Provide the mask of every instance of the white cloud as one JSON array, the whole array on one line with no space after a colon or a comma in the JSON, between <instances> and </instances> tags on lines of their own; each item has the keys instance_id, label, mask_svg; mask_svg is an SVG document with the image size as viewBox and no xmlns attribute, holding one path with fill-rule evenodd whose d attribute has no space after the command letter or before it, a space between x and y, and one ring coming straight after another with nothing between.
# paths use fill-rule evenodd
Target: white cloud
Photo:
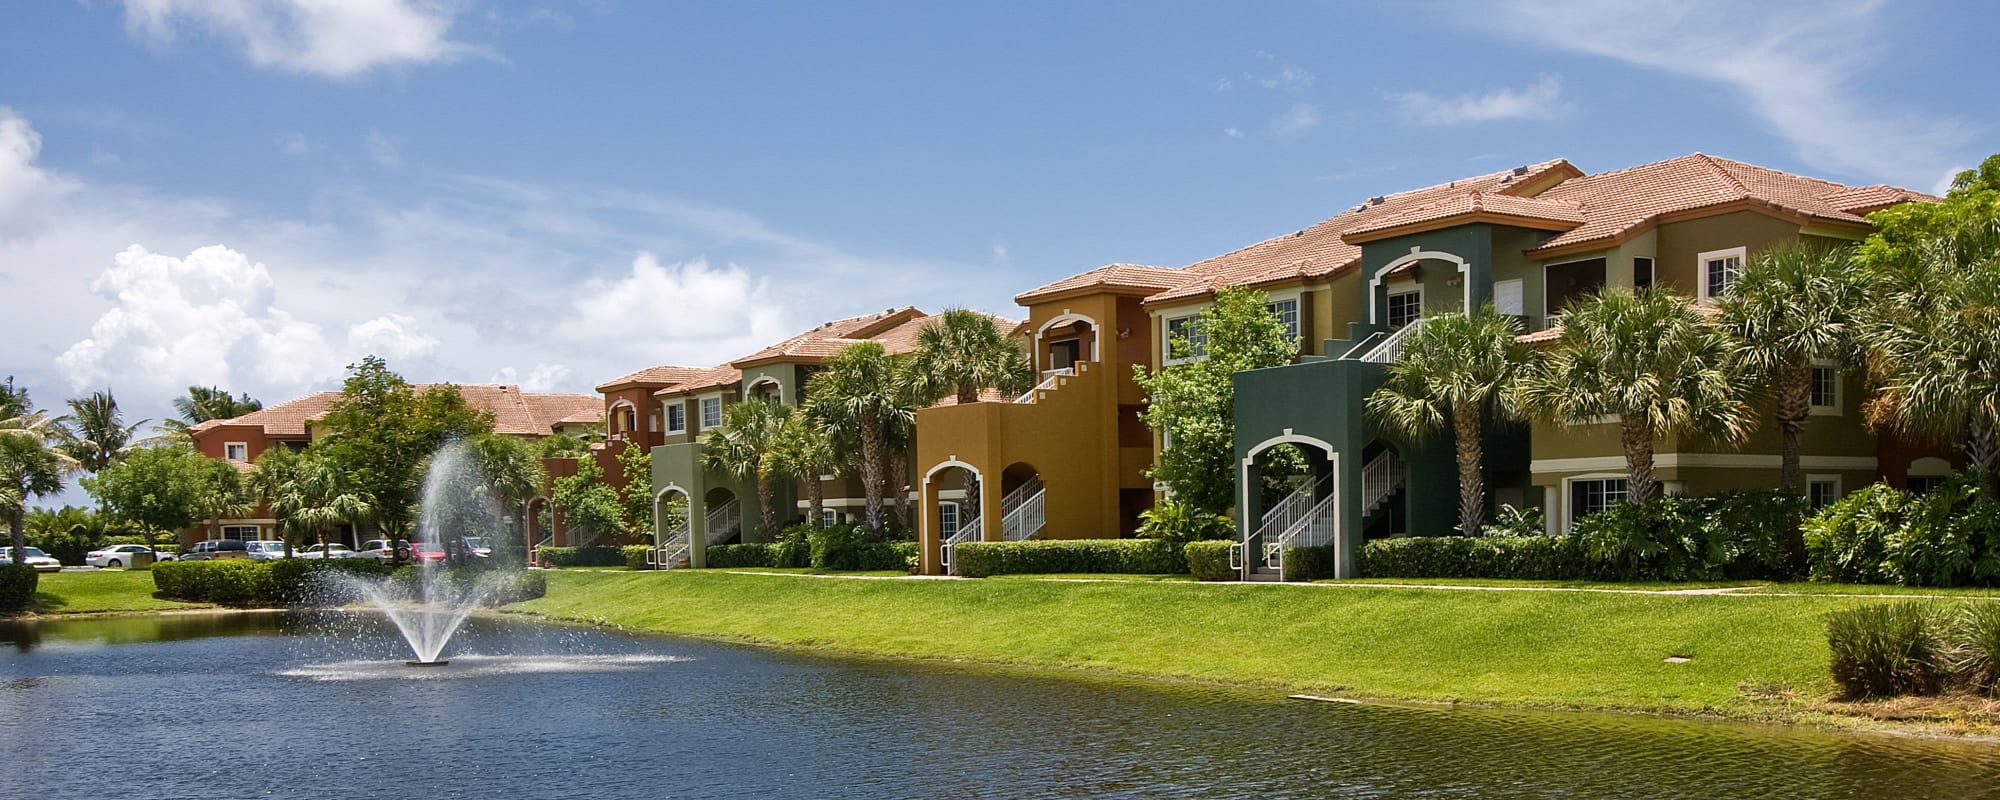
<instances>
[{"instance_id":1,"label":"white cloud","mask_svg":"<svg viewBox=\"0 0 2000 800\"><path fill-rule=\"evenodd\" d=\"M1521 89L1503 87L1484 94L1461 94L1454 97L1442 97L1426 92L1415 92L1392 95L1391 100L1406 119L1419 125L1440 126L1514 119L1553 119L1565 113L1567 104L1561 95L1561 79L1554 75L1542 75L1535 82Z\"/></svg>"},{"instance_id":2,"label":"white cloud","mask_svg":"<svg viewBox=\"0 0 2000 800\"><path fill-rule=\"evenodd\" d=\"M277 136L277 143L284 152L289 155L301 155L310 152L312 148L311 142L303 133L295 132L284 132Z\"/></svg>"},{"instance_id":3,"label":"white cloud","mask_svg":"<svg viewBox=\"0 0 2000 800\"><path fill-rule=\"evenodd\" d=\"M28 121L6 106L0 106L0 242L11 237L32 235L46 218L47 205L52 198L66 189L67 185L36 164L42 144L41 137Z\"/></svg>"},{"instance_id":4,"label":"white cloud","mask_svg":"<svg viewBox=\"0 0 2000 800\"><path fill-rule=\"evenodd\" d=\"M1959 165L1948 168L1930 189L1931 194L1941 197L1945 196L1952 187L1958 174L1975 167L1967 165Z\"/></svg>"},{"instance_id":5,"label":"white cloud","mask_svg":"<svg viewBox=\"0 0 2000 800\"><path fill-rule=\"evenodd\" d=\"M1650 69L1716 83L1734 90L1777 136L1789 141L1802 159L1820 168L1921 185L1954 160L1972 137L1964 123L1946 116L1899 109L1893 98L1860 98L1851 80L1883 55L1876 33L1887 24L1878 18L1888 4L1882 0L1794 0L1750 4L1721 0L1654 0L1639 4L1612 4L1588 0L1507 0L1474 6L1477 30L1540 43L1551 48L1614 59Z\"/></svg>"},{"instance_id":6,"label":"white cloud","mask_svg":"<svg viewBox=\"0 0 2000 800\"><path fill-rule=\"evenodd\" d=\"M1281 137L1299 136L1317 126L1320 121L1318 110L1312 103L1298 102L1272 120L1271 129L1274 134Z\"/></svg>"},{"instance_id":7,"label":"white cloud","mask_svg":"<svg viewBox=\"0 0 2000 800\"><path fill-rule=\"evenodd\" d=\"M1231 138L1244 138L1244 132L1239 128L1231 126L1223 129L1224 135Z\"/></svg>"},{"instance_id":8,"label":"white cloud","mask_svg":"<svg viewBox=\"0 0 2000 800\"><path fill-rule=\"evenodd\" d=\"M486 382L518 385L525 392L588 391L589 385L575 386L571 385L573 374L569 368L560 364L537 363L523 378L515 367L509 366L500 369Z\"/></svg>"},{"instance_id":9,"label":"white cloud","mask_svg":"<svg viewBox=\"0 0 2000 800\"><path fill-rule=\"evenodd\" d=\"M125 24L129 32L159 46L172 43L187 26L239 45L248 61L260 67L334 78L352 77L380 67L447 62L483 51L479 48L447 38L461 4L438 0L125 0Z\"/></svg>"},{"instance_id":10,"label":"white cloud","mask_svg":"<svg viewBox=\"0 0 2000 800\"><path fill-rule=\"evenodd\" d=\"M558 335L578 343L620 341L628 356L647 363L706 363L696 355L727 351L732 356L748 353L789 335L783 314L764 283L734 264L713 269L703 257L668 265L647 251L634 258L628 271L614 280L596 279L587 282L571 303L572 313L555 328Z\"/></svg>"},{"instance_id":11,"label":"white cloud","mask_svg":"<svg viewBox=\"0 0 2000 800\"><path fill-rule=\"evenodd\" d=\"M382 166L389 167L399 167L402 163L398 139L384 135L378 131L371 130L364 139L364 147L371 160Z\"/></svg>"}]
</instances>

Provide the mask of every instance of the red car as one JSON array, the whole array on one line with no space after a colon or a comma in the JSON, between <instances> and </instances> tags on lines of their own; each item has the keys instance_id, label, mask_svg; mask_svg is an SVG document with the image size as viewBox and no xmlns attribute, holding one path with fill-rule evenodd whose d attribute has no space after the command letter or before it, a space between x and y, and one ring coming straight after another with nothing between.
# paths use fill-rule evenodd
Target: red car
<instances>
[{"instance_id":1,"label":"red car","mask_svg":"<svg viewBox=\"0 0 2000 800\"><path fill-rule=\"evenodd\" d=\"M409 557L418 564L441 562L447 558L447 553L441 545L427 542L416 542L409 545Z\"/></svg>"}]
</instances>

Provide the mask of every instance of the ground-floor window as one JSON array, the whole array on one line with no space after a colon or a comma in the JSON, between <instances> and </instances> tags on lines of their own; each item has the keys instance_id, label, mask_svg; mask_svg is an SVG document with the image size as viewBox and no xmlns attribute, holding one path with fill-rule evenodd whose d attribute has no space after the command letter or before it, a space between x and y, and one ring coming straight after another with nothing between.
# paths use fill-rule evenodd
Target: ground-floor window
<instances>
[{"instance_id":1,"label":"ground-floor window","mask_svg":"<svg viewBox=\"0 0 2000 800\"><path fill-rule=\"evenodd\" d=\"M1910 493L1920 495L1927 494L1942 487L1949 478L1942 476L1923 476L1911 475L1906 478L1906 488Z\"/></svg>"},{"instance_id":2,"label":"ground-floor window","mask_svg":"<svg viewBox=\"0 0 2000 800\"><path fill-rule=\"evenodd\" d=\"M830 527L839 523L839 512L832 509L822 509L821 516L821 527Z\"/></svg>"},{"instance_id":3,"label":"ground-floor window","mask_svg":"<svg viewBox=\"0 0 2000 800\"><path fill-rule=\"evenodd\" d=\"M959 529L959 520L958 516L959 508L958 503L944 502L939 504L940 518L940 532L942 537L947 538L956 535Z\"/></svg>"},{"instance_id":4,"label":"ground-floor window","mask_svg":"<svg viewBox=\"0 0 2000 800\"><path fill-rule=\"evenodd\" d=\"M1570 482L1571 504L1570 518L1572 522L1606 509L1615 504L1625 502L1627 498L1627 481L1621 478L1574 480Z\"/></svg>"},{"instance_id":5,"label":"ground-floor window","mask_svg":"<svg viewBox=\"0 0 2000 800\"><path fill-rule=\"evenodd\" d=\"M1837 476L1813 476L1807 480L1807 496L1810 508L1819 509L1837 502L1840 497L1840 482Z\"/></svg>"},{"instance_id":6,"label":"ground-floor window","mask_svg":"<svg viewBox=\"0 0 2000 800\"><path fill-rule=\"evenodd\" d=\"M254 526L222 526L221 538L248 541L255 541L259 539L258 527Z\"/></svg>"}]
</instances>

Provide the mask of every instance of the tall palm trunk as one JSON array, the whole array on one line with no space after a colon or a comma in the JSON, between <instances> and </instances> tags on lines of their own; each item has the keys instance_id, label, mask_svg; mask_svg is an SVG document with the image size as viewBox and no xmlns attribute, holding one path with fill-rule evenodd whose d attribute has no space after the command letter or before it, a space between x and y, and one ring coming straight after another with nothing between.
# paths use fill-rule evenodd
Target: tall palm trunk
<instances>
[{"instance_id":1,"label":"tall palm trunk","mask_svg":"<svg viewBox=\"0 0 2000 800\"><path fill-rule=\"evenodd\" d=\"M1967 451L1969 460L1982 471L1982 485L1989 498L2000 498L2000 427L1993 418L1976 411L1968 427L1968 442Z\"/></svg>"},{"instance_id":2,"label":"tall palm trunk","mask_svg":"<svg viewBox=\"0 0 2000 800\"><path fill-rule=\"evenodd\" d=\"M956 387L956 403L962 405L974 403L978 401L978 395L981 388L976 385L961 383Z\"/></svg>"},{"instance_id":3,"label":"tall palm trunk","mask_svg":"<svg viewBox=\"0 0 2000 800\"><path fill-rule=\"evenodd\" d=\"M893 497L899 520L903 530L908 531L912 525L912 505L909 500L903 479L908 473L908 464L909 454L904 448L891 448L889 455L888 473L885 477L885 494Z\"/></svg>"},{"instance_id":4,"label":"tall palm trunk","mask_svg":"<svg viewBox=\"0 0 2000 800\"><path fill-rule=\"evenodd\" d=\"M864 493L864 517L867 527L872 531L880 531L883 525L882 513L883 507L882 479L884 470L883 463L883 434L876 419L871 415L860 420L861 460L861 476Z\"/></svg>"},{"instance_id":5,"label":"tall palm trunk","mask_svg":"<svg viewBox=\"0 0 2000 800\"><path fill-rule=\"evenodd\" d=\"M960 523L961 527L966 524L965 520L981 520L981 480L979 475L969 470L963 470L965 474L965 497L961 504L961 516Z\"/></svg>"},{"instance_id":6,"label":"tall palm trunk","mask_svg":"<svg viewBox=\"0 0 2000 800\"><path fill-rule=\"evenodd\" d=\"M1454 404L1453 410L1460 495L1459 501L1460 531L1463 536L1477 536L1483 523L1485 507L1485 496L1483 480L1483 445L1480 409L1469 404Z\"/></svg>"},{"instance_id":7,"label":"tall palm trunk","mask_svg":"<svg viewBox=\"0 0 2000 800\"><path fill-rule=\"evenodd\" d=\"M1782 367L1777 376L1777 394L1776 415L1781 437L1781 487L1796 492L1803 491L1804 481L1800 460L1802 441L1810 413L1811 369L1809 364L1801 359Z\"/></svg>"},{"instance_id":8,"label":"tall palm trunk","mask_svg":"<svg viewBox=\"0 0 2000 800\"><path fill-rule=\"evenodd\" d=\"M824 504L822 482L817 474L804 476L805 493L807 504L808 524L816 529L822 525Z\"/></svg>"},{"instance_id":9,"label":"tall palm trunk","mask_svg":"<svg viewBox=\"0 0 2000 800\"><path fill-rule=\"evenodd\" d=\"M16 564L26 564L25 549L27 545L25 537L25 508L10 515L8 523L11 540L12 554L12 562Z\"/></svg>"},{"instance_id":10,"label":"tall palm trunk","mask_svg":"<svg viewBox=\"0 0 2000 800\"><path fill-rule=\"evenodd\" d=\"M1644 420L1630 414L1623 414L1621 418L1621 438L1628 471L1627 502L1637 505L1645 504L1653 498L1656 487L1653 476L1654 463L1651 430Z\"/></svg>"},{"instance_id":11,"label":"tall palm trunk","mask_svg":"<svg viewBox=\"0 0 2000 800\"><path fill-rule=\"evenodd\" d=\"M771 480L765 469L760 466L757 471L755 481L755 490L759 505L760 526L764 536L775 540L778 530L776 522L775 491Z\"/></svg>"}]
</instances>

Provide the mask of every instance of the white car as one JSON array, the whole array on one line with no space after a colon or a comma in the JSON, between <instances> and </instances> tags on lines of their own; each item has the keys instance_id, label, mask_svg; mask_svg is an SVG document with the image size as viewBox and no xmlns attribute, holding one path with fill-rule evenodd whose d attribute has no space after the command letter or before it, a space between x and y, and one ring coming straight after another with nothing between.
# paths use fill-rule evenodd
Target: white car
<instances>
[{"instance_id":1,"label":"white car","mask_svg":"<svg viewBox=\"0 0 2000 800\"><path fill-rule=\"evenodd\" d=\"M389 561L395 559L397 549L403 550L403 560L408 560L410 556L409 543L405 540L398 540L393 544L387 539L375 539L364 542L359 550L352 556L358 558L371 558L382 561Z\"/></svg>"},{"instance_id":2,"label":"white car","mask_svg":"<svg viewBox=\"0 0 2000 800\"><path fill-rule=\"evenodd\" d=\"M61 563L37 548L31 546L24 549L26 557L24 563L30 566L38 572L59 572L62 568ZM13 564L14 547L7 545L4 549L0 549L0 564Z\"/></svg>"},{"instance_id":3,"label":"white car","mask_svg":"<svg viewBox=\"0 0 2000 800\"><path fill-rule=\"evenodd\" d=\"M84 560L87 565L100 568L124 568L135 563L139 556L149 554L157 561L170 560L148 546L135 544L109 546L87 553Z\"/></svg>"},{"instance_id":4,"label":"white car","mask_svg":"<svg viewBox=\"0 0 2000 800\"><path fill-rule=\"evenodd\" d=\"M285 558L286 545L283 541L263 540L261 541L248 541L244 542L249 558L253 560L277 560Z\"/></svg>"},{"instance_id":5,"label":"white car","mask_svg":"<svg viewBox=\"0 0 2000 800\"><path fill-rule=\"evenodd\" d=\"M295 550L294 555L298 558L323 559L342 559L356 557L356 552L346 545L339 543L330 543L323 545L315 544L302 550Z\"/></svg>"}]
</instances>

